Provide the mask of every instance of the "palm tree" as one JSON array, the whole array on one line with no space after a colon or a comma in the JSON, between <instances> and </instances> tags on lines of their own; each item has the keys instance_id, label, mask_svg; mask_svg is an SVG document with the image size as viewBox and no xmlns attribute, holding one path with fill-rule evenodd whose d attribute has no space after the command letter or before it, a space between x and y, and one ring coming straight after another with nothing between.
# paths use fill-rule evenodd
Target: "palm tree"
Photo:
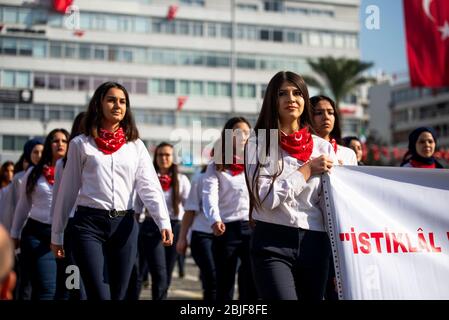
<instances>
[{"instance_id":1,"label":"palm tree","mask_svg":"<svg viewBox=\"0 0 449 320\"><path fill-rule=\"evenodd\" d=\"M322 91L326 87L330 90L333 95L338 109L340 103L343 98L354 90L359 85L372 81L372 78L365 77L361 74L366 70L372 67L373 63L360 61L356 59L336 58L329 56L318 58L316 61L309 59L307 61L313 71L322 78L321 79L311 76L305 76L304 78L307 84L317 87Z\"/></svg>"}]
</instances>

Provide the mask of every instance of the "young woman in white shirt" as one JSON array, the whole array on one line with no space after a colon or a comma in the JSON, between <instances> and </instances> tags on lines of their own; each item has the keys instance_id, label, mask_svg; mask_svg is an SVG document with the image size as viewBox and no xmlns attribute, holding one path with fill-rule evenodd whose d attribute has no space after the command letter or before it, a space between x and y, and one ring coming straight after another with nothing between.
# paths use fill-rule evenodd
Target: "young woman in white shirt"
<instances>
[{"instance_id":1,"label":"young woman in white shirt","mask_svg":"<svg viewBox=\"0 0 449 320\"><path fill-rule=\"evenodd\" d=\"M187 177L179 172L178 166L174 161L174 150L173 145L162 141L156 148L154 152L154 159L153 164L160 182L169 213L170 217L170 221L174 237L173 246L163 248L161 244L160 237L155 233L156 225L153 219L146 213L145 219L142 223L140 230L139 237L139 276L137 288L139 292L148 266L152 281L152 300L158 300L165 299L171 282L172 273L177 260L176 243L179 235L180 223L184 214L184 205L190 191L190 183Z\"/></svg>"},{"instance_id":2,"label":"young woman in white shirt","mask_svg":"<svg viewBox=\"0 0 449 320\"><path fill-rule=\"evenodd\" d=\"M335 102L330 98L324 95L310 97L310 101L312 109L314 128L318 136L319 136L332 144L338 160L339 165L358 165L357 157L354 151L351 149L342 145L344 143L341 136L341 130L338 110L336 108ZM338 300L338 296L336 291L335 270L332 255L329 256L329 274L326 287L326 292L325 296L326 300Z\"/></svg>"},{"instance_id":3,"label":"young woman in white shirt","mask_svg":"<svg viewBox=\"0 0 449 320\"><path fill-rule=\"evenodd\" d=\"M73 223L73 217L75 212L76 206L74 206L71 211L67 225L64 234L64 256L57 256L57 287L55 299L58 300L85 300L86 298L84 287L81 278L79 281L79 288L72 288L69 290L66 285L66 281L69 274L66 273L67 266L76 264L73 254L72 227ZM56 162L55 169L55 182L53 188L53 199L51 209L52 225L53 223L54 213L54 209L61 181L63 170L67 161L67 152L66 156ZM80 112L74 119L70 133L69 142L77 136L81 134L82 123L86 112ZM56 219L57 223L62 221L60 219Z\"/></svg>"},{"instance_id":4,"label":"young woman in white shirt","mask_svg":"<svg viewBox=\"0 0 449 320\"><path fill-rule=\"evenodd\" d=\"M217 297L217 290L216 267L212 248L214 235L208 221L205 216L203 211L202 200L203 179L207 166L203 166L200 172L193 176L192 181L192 185L189 196L185 205L185 213L182 222L176 249L181 254L185 254L188 244L188 233L191 229L191 238L190 242L191 254L200 271L200 276L202 284L204 301L216 301Z\"/></svg>"},{"instance_id":5,"label":"young woman in white shirt","mask_svg":"<svg viewBox=\"0 0 449 320\"><path fill-rule=\"evenodd\" d=\"M42 156L37 165L28 169L21 185L19 202L16 207L11 232L11 236L16 243L16 247L21 246L21 262L24 267L22 271L28 274L31 280L32 294L32 300L54 300L56 292L56 260L50 249L51 229L51 220L50 211L52 199L52 192L54 181L54 167L57 160L65 156L69 134L65 129L54 129L47 135L44 145Z\"/></svg>"},{"instance_id":6,"label":"young woman in white shirt","mask_svg":"<svg viewBox=\"0 0 449 320\"><path fill-rule=\"evenodd\" d=\"M331 143L337 156L340 165L358 165L356 153L353 150L343 145L343 141L341 135L341 131L339 113L336 109L335 102L329 97L322 95L310 97L313 116L314 128L318 136Z\"/></svg>"},{"instance_id":7,"label":"young woman in white shirt","mask_svg":"<svg viewBox=\"0 0 449 320\"><path fill-rule=\"evenodd\" d=\"M34 138L27 141L24 146L22 155L16 164L14 177L10 187L10 190L6 193L1 210L3 210L2 222L8 231L10 232L13 222L15 209L19 201L20 195L20 188L25 174L28 168L37 164L42 156L43 147L43 141L39 138ZM31 300L31 293L30 276L26 270L26 268L21 261L21 253L16 254L16 262L14 268L17 275L17 283L15 293L15 299L22 300Z\"/></svg>"},{"instance_id":8,"label":"young woman in white shirt","mask_svg":"<svg viewBox=\"0 0 449 320\"><path fill-rule=\"evenodd\" d=\"M328 261L330 253L330 243L326 232L323 218L321 174L329 171L337 160L331 145L323 139L312 134L312 117L307 88L303 78L296 73L281 71L272 78L267 87L260 114L254 130L255 134L249 138L245 151L245 172L253 210L251 216L255 224L251 246L251 258L254 276L259 296L264 300L322 300L328 272Z\"/></svg>"},{"instance_id":9,"label":"young woman in white shirt","mask_svg":"<svg viewBox=\"0 0 449 320\"><path fill-rule=\"evenodd\" d=\"M244 117L234 117L227 121L222 131L220 140L218 140L213 150L213 160L208 166L203 179L202 200L204 213L214 233L213 250L216 268L217 288L217 301L233 300L234 292L235 276L239 260L238 278L239 300L253 300L257 298L253 279L247 275L252 274L249 253L249 247L251 232L249 221L249 202L248 191L245 185L243 158L243 149L249 135L250 127L249 123Z\"/></svg>"},{"instance_id":10,"label":"young woman in white shirt","mask_svg":"<svg viewBox=\"0 0 449 320\"><path fill-rule=\"evenodd\" d=\"M138 229L133 210L137 193L155 219L160 231L164 245L171 245L173 237L163 193L146 147L139 138L131 110L128 92L123 86L115 82L105 82L97 88L89 104L83 127L83 134L76 137L70 142L67 161L62 177L55 205L52 233L52 249L56 256L64 256L63 243L64 231L71 211L76 202L77 207L73 222L73 234L74 256L84 282L88 300L122 300L125 296L133 265L137 255L137 243Z\"/></svg>"}]
</instances>

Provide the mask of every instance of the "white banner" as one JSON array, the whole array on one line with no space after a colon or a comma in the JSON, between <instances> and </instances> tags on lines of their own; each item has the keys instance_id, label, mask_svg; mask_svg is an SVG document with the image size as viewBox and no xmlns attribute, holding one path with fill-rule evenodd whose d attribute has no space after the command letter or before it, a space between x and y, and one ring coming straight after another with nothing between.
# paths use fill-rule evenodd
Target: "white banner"
<instances>
[{"instance_id":1,"label":"white banner","mask_svg":"<svg viewBox=\"0 0 449 320\"><path fill-rule=\"evenodd\" d=\"M324 177L324 195L328 228L333 250L340 299L449 299L449 170L379 167L364 167L336 167L331 174Z\"/></svg>"}]
</instances>

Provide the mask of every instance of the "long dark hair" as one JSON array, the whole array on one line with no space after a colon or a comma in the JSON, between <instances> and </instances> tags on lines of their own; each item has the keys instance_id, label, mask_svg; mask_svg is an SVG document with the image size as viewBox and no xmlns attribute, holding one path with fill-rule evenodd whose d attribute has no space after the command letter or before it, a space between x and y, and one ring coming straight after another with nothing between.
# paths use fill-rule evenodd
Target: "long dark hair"
<instances>
[{"instance_id":1,"label":"long dark hair","mask_svg":"<svg viewBox=\"0 0 449 320\"><path fill-rule=\"evenodd\" d=\"M212 151L212 156L219 158L219 163L215 163L216 170L221 172L228 168L230 164L227 164L225 161L226 144L229 143L228 139L226 137L226 130L232 130L235 125L239 123L246 123L250 129L252 127L246 118L240 116L234 117L229 119L225 124L222 130L220 138L216 143ZM231 143L234 143L232 138ZM217 149L220 148L220 150Z\"/></svg>"},{"instance_id":2,"label":"long dark hair","mask_svg":"<svg viewBox=\"0 0 449 320\"><path fill-rule=\"evenodd\" d=\"M178 176L178 166L174 161L169 169L169 172L171 176L172 182L172 204L175 216L178 216L179 212L179 205L181 201L180 196ZM157 163L157 156L158 150L164 147L170 147L173 151L174 149L173 145L170 144L166 142L162 142L155 148L154 155L153 164L155 169L159 174L160 170L160 169Z\"/></svg>"},{"instance_id":3,"label":"long dark hair","mask_svg":"<svg viewBox=\"0 0 449 320\"><path fill-rule=\"evenodd\" d=\"M16 174L24 170L24 162L26 161L24 152L22 153L20 157L14 165L14 174Z\"/></svg>"},{"instance_id":4,"label":"long dark hair","mask_svg":"<svg viewBox=\"0 0 449 320\"><path fill-rule=\"evenodd\" d=\"M323 95L318 95L310 98L310 101L312 109L312 113L314 112L315 108L319 102L324 100L328 102L329 102L333 109L334 115L334 126L331 132L330 133L330 138L336 140L337 144L342 145L343 143L342 136L341 132L340 117L338 110L336 109L336 105L334 101L330 97Z\"/></svg>"},{"instance_id":5,"label":"long dark hair","mask_svg":"<svg viewBox=\"0 0 449 320\"><path fill-rule=\"evenodd\" d=\"M28 178L26 188L26 192L27 196L30 196L34 189L37 182L43 171L43 167L46 165L51 165L53 159L52 148L52 144L54 137L56 133L60 132L64 134L67 140L69 139L69 134L66 129L61 128L57 128L52 130L47 136L44 143L44 147L41 159L40 160L37 165L34 166Z\"/></svg>"},{"instance_id":6,"label":"long dark hair","mask_svg":"<svg viewBox=\"0 0 449 320\"><path fill-rule=\"evenodd\" d=\"M274 75L268 84L259 116L254 129L256 148L258 151L259 144L259 129L264 129L266 133L271 129L279 129L279 91L284 82L288 82L297 87L301 94L304 100L304 109L299 119L299 128L308 127L311 132L314 133L312 124L313 119L312 117L308 90L304 79L298 74L288 71L281 71ZM249 191L250 199L250 220L252 216L252 208L259 207L266 197L261 201L258 191L259 189L259 170L262 164L259 158L259 154L256 150L256 168L251 182L247 170L248 166L245 166L245 173L246 183ZM272 190L274 181L283 172L284 162L282 160L280 169L271 176L272 181L267 196ZM270 155L270 135L268 132L264 140L265 146L265 156ZM247 156L248 143L253 139L250 138L245 149L245 159L248 159ZM278 159L282 159L281 151L278 147ZM280 136L278 131L277 142L279 146Z\"/></svg>"},{"instance_id":7,"label":"long dark hair","mask_svg":"<svg viewBox=\"0 0 449 320\"><path fill-rule=\"evenodd\" d=\"M126 112L124 117L120 124L124 131L127 141L134 141L139 138L139 133L132 114L130 104L129 95L124 86L116 82L105 82L98 87L95 92L89 103L82 131L87 136L98 137L98 131L102 124L104 118L102 108L102 102L108 91L112 88L116 88L122 90L126 98Z\"/></svg>"},{"instance_id":8,"label":"long dark hair","mask_svg":"<svg viewBox=\"0 0 449 320\"><path fill-rule=\"evenodd\" d=\"M11 161L7 161L3 163L0 169L0 188L2 188L10 183L10 181L7 181L4 175L5 175L6 170L8 166L13 166L14 168L14 163Z\"/></svg>"},{"instance_id":9,"label":"long dark hair","mask_svg":"<svg viewBox=\"0 0 449 320\"><path fill-rule=\"evenodd\" d=\"M80 112L75 118L73 122L70 134L68 143L74 138L79 135L83 133L84 118L86 114L86 112ZM66 154L63 159L63 167L65 167L67 160L69 143L67 146L67 150Z\"/></svg>"}]
</instances>

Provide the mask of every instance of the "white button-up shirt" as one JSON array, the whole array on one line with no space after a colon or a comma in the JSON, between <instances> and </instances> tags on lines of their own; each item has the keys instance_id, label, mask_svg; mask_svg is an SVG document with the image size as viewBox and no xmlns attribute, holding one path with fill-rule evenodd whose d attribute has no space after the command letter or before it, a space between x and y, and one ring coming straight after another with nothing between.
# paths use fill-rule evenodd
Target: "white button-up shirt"
<instances>
[{"instance_id":1,"label":"white button-up shirt","mask_svg":"<svg viewBox=\"0 0 449 320\"><path fill-rule=\"evenodd\" d=\"M163 192L147 149L140 139L125 144L117 151L111 154L105 154L97 148L94 138L83 135L74 138L69 144L68 159L62 177L54 209L54 223L52 227L52 243L63 244L63 234L70 212L76 201L77 205L99 209L110 210L115 209L119 211L133 209L136 202L136 192L154 219L159 228L171 230L170 220Z\"/></svg>"},{"instance_id":2,"label":"white button-up shirt","mask_svg":"<svg viewBox=\"0 0 449 320\"><path fill-rule=\"evenodd\" d=\"M341 165L358 165L357 158L355 152L351 149L347 147L339 145L337 145L337 150L336 155L339 162L341 162Z\"/></svg>"},{"instance_id":3,"label":"white button-up shirt","mask_svg":"<svg viewBox=\"0 0 449 320\"><path fill-rule=\"evenodd\" d=\"M291 156L279 146L279 150L282 158L277 161L268 158L265 166L259 168L260 173L258 180L258 193L261 200L264 200L259 208L254 208L252 218L260 221L292 227L296 227L316 231L325 231L322 210L320 201L322 188L321 175L311 176L306 183L303 175L298 170L304 163ZM328 155L333 161L335 166L338 162L335 153L331 144L318 136L312 135L314 144L311 159L319 157L321 155ZM246 167L251 188L253 188L252 183L256 168L256 152L255 143L248 142L247 148ZM283 160L283 170L273 183L271 177L282 165Z\"/></svg>"},{"instance_id":4,"label":"white button-up shirt","mask_svg":"<svg viewBox=\"0 0 449 320\"><path fill-rule=\"evenodd\" d=\"M53 187L42 174L37 181L33 191L29 197L26 193L26 188L28 179L33 167L30 167L27 171L20 186L20 194L19 201L15 209L12 228L11 229L11 238L20 238L22 230L28 218L29 217L42 223L47 224L51 224L50 212L52 199L52 191Z\"/></svg>"},{"instance_id":5,"label":"white button-up shirt","mask_svg":"<svg viewBox=\"0 0 449 320\"><path fill-rule=\"evenodd\" d=\"M194 211L195 213L194 219L190 229L193 231L197 231L211 234L212 230L209 222L203 212L202 199L201 193L202 195L203 181L204 173L200 172L192 177L192 186L187 200L185 206L185 211Z\"/></svg>"},{"instance_id":6,"label":"white button-up shirt","mask_svg":"<svg viewBox=\"0 0 449 320\"><path fill-rule=\"evenodd\" d=\"M219 221L226 223L240 220L249 221L249 196L247 187L245 181L245 177L243 172L234 176L227 170L220 172L215 169L215 162L211 162L208 166L203 179L202 197L204 213L209 222L210 226Z\"/></svg>"},{"instance_id":7,"label":"white button-up shirt","mask_svg":"<svg viewBox=\"0 0 449 320\"><path fill-rule=\"evenodd\" d=\"M16 174L15 173L13 180L7 188L3 197L1 206L0 210L2 211L0 224L1 222L6 229L10 232L13 222L15 209L19 201L20 193L20 187L26 172L27 171L22 171Z\"/></svg>"}]
</instances>

